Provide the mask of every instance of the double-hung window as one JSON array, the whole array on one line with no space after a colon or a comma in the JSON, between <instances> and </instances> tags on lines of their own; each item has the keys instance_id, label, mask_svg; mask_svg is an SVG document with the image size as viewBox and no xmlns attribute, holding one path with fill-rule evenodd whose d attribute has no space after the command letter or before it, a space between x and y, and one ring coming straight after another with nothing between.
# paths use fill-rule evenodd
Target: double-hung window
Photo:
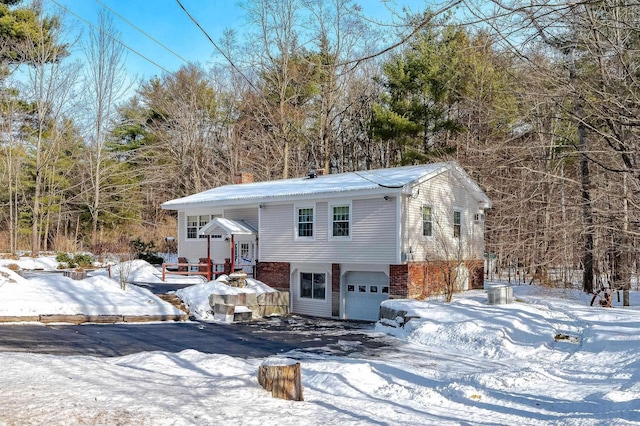
<instances>
[{"instance_id":1,"label":"double-hung window","mask_svg":"<svg viewBox=\"0 0 640 426\"><path fill-rule=\"evenodd\" d=\"M432 206L422 206L422 233L424 237L431 237L433 234L433 227Z\"/></svg>"},{"instance_id":2,"label":"double-hung window","mask_svg":"<svg viewBox=\"0 0 640 426\"><path fill-rule=\"evenodd\" d=\"M453 215L453 234L454 238L460 238L461 234L462 226L462 212L458 210L454 210Z\"/></svg>"},{"instance_id":3,"label":"double-hung window","mask_svg":"<svg viewBox=\"0 0 640 426\"><path fill-rule=\"evenodd\" d=\"M332 205L331 208L331 222L332 224L331 237L336 238L349 238L351 230L351 222L350 205Z\"/></svg>"},{"instance_id":4,"label":"double-hung window","mask_svg":"<svg viewBox=\"0 0 640 426\"><path fill-rule=\"evenodd\" d=\"M186 219L186 232L187 239L207 238L207 235L199 235L199 230L203 227L211 220L217 217L221 217L221 214L216 214L212 215L188 215ZM221 239L223 235L211 235L211 239Z\"/></svg>"},{"instance_id":5,"label":"double-hung window","mask_svg":"<svg viewBox=\"0 0 640 426\"><path fill-rule=\"evenodd\" d=\"M302 272L300 275L300 298L317 299L326 299L326 273L308 273Z\"/></svg>"},{"instance_id":6,"label":"double-hung window","mask_svg":"<svg viewBox=\"0 0 640 426\"><path fill-rule=\"evenodd\" d=\"M309 239L314 237L314 207L298 207L296 210L296 238Z\"/></svg>"}]
</instances>

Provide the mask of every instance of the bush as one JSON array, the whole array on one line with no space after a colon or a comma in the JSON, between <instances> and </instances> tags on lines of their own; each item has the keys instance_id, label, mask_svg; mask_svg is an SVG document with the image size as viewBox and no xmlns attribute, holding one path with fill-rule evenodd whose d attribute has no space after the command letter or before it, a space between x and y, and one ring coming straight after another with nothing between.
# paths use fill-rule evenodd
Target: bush
<instances>
[{"instance_id":1,"label":"bush","mask_svg":"<svg viewBox=\"0 0 640 426\"><path fill-rule=\"evenodd\" d=\"M163 263L164 259L156 254L155 245L154 241L145 242L139 238L135 238L137 239L131 240L130 245L134 258L143 260L151 264L159 264Z\"/></svg>"},{"instance_id":2,"label":"bush","mask_svg":"<svg viewBox=\"0 0 640 426\"><path fill-rule=\"evenodd\" d=\"M59 264L58 268L61 269L69 268L84 267L83 268L92 266L93 262L93 257L89 254L75 254L72 258L70 254L64 252L60 252L56 254L56 260Z\"/></svg>"}]
</instances>

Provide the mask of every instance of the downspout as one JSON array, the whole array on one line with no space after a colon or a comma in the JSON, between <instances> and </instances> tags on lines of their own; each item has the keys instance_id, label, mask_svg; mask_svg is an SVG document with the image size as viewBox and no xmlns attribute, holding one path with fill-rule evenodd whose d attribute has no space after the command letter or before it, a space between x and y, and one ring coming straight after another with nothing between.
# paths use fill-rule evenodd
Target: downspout
<instances>
[{"instance_id":1,"label":"downspout","mask_svg":"<svg viewBox=\"0 0 640 426\"><path fill-rule=\"evenodd\" d=\"M402 193L400 191L396 196L396 224L397 228L396 245L396 264L402 264L402 239L403 229L402 210L401 201L402 197Z\"/></svg>"},{"instance_id":2,"label":"downspout","mask_svg":"<svg viewBox=\"0 0 640 426\"><path fill-rule=\"evenodd\" d=\"M235 249L234 234L231 234L231 257L230 261L231 265L231 269L230 273L234 273L235 271L235 264L234 266L235 258Z\"/></svg>"},{"instance_id":3,"label":"downspout","mask_svg":"<svg viewBox=\"0 0 640 426\"><path fill-rule=\"evenodd\" d=\"M207 233L207 281L211 281L212 270L211 258L210 253L211 235Z\"/></svg>"}]
</instances>

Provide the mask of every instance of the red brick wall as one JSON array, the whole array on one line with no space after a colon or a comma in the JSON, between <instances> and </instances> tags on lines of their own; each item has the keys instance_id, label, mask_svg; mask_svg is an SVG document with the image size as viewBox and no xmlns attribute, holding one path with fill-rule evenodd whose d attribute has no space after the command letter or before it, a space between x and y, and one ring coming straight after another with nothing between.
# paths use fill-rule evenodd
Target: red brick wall
<instances>
[{"instance_id":1,"label":"red brick wall","mask_svg":"<svg viewBox=\"0 0 640 426\"><path fill-rule=\"evenodd\" d=\"M290 281L290 264L287 262L258 262L256 265L256 276L255 278L276 289L289 291Z\"/></svg>"},{"instance_id":2,"label":"red brick wall","mask_svg":"<svg viewBox=\"0 0 640 426\"><path fill-rule=\"evenodd\" d=\"M429 262L411 262L405 265L390 265L390 284L392 297L404 297L418 299L423 299L430 296L443 293L446 287L446 281L448 265L446 261L433 261ZM483 269L484 265L481 260L464 261L469 271L470 287L473 289L480 289L484 288L484 273Z\"/></svg>"},{"instance_id":3,"label":"red brick wall","mask_svg":"<svg viewBox=\"0 0 640 426\"><path fill-rule=\"evenodd\" d=\"M332 291L335 292L340 292L340 277L341 271L340 264L332 264L332 273L331 271L332 279Z\"/></svg>"},{"instance_id":4,"label":"red brick wall","mask_svg":"<svg viewBox=\"0 0 640 426\"><path fill-rule=\"evenodd\" d=\"M389 279L390 283L390 297L394 298L404 298L408 296L408 288L407 286L409 273L408 270L408 265L405 264L401 265L389 265L390 277Z\"/></svg>"}]
</instances>

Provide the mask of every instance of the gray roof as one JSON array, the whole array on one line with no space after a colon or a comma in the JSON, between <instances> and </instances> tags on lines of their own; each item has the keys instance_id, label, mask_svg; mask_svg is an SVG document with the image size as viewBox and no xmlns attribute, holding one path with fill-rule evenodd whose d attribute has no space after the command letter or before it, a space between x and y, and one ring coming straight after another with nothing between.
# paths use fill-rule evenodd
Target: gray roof
<instances>
[{"instance_id":1,"label":"gray roof","mask_svg":"<svg viewBox=\"0 0 640 426\"><path fill-rule=\"evenodd\" d=\"M343 197L359 192L399 192L413 182L426 180L448 170L454 170L461 174L467 185L471 185L471 189L478 191L490 206L490 202L481 190L454 161L428 164L335 174L320 176L313 178L306 177L222 186L181 198L168 201L162 204L162 208L172 210L193 207L206 207L216 205L229 205L254 204L279 200L309 198L316 196L324 196L328 198Z\"/></svg>"}]
</instances>

